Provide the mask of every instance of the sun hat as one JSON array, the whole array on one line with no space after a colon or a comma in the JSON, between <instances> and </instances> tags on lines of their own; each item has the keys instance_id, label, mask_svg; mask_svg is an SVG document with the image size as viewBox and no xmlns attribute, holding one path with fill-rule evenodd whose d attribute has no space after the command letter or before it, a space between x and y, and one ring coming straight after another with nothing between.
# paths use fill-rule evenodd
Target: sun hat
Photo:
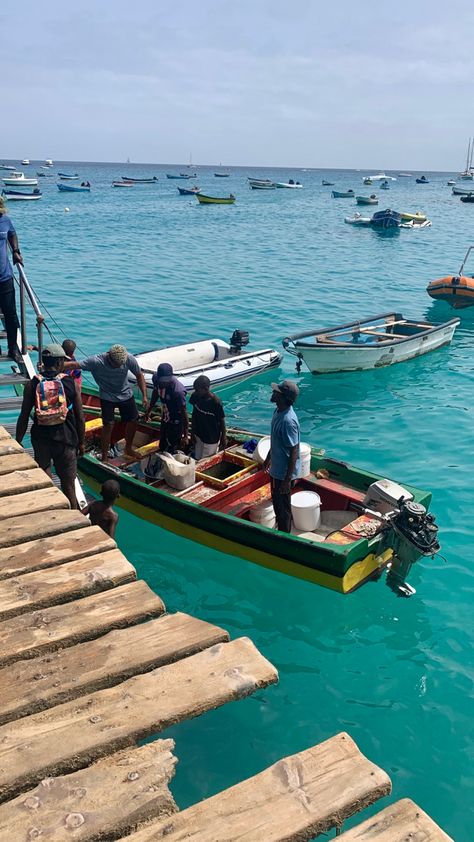
<instances>
[{"instance_id":1,"label":"sun hat","mask_svg":"<svg viewBox=\"0 0 474 842\"><path fill-rule=\"evenodd\" d=\"M299 389L297 385L294 381L288 380L284 380L279 384L275 383L271 383L272 390L282 394L289 403L293 404L297 398L299 394Z\"/></svg>"},{"instance_id":2,"label":"sun hat","mask_svg":"<svg viewBox=\"0 0 474 842\"><path fill-rule=\"evenodd\" d=\"M171 364L167 363L162 363L158 366L156 374L156 378L159 384L166 384L170 382L173 377L173 368Z\"/></svg>"},{"instance_id":3,"label":"sun hat","mask_svg":"<svg viewBox=\"0 0 474 842\"><path fill-rule=\"evenodd\" d=\"M65 359L67 356L62 346L57 343L47 344L43 349L42 354L42 359L46 358Z\"/></svg>"},{"instance_id":4,"label":"sun hat","mask_svg":"<svg viewBox=\"0 0 474 842\"><path fill-rule=\"evenodd\" d=\"M122 365L126 362L128 355L127 349L122 345L118 344L114 344L109 349L108 353L113 363L117 365Z\"/></svg>"}]
</instances>

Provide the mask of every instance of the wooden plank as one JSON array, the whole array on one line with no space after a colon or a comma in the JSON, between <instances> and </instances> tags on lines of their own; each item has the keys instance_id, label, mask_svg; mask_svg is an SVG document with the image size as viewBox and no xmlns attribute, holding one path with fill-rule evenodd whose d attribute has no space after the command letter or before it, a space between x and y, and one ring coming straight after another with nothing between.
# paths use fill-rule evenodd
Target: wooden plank
<instances>
[{"instance_id":1,"label":"wooden plank","mask_svg":"<svg viewBox=\"0 0 474 842\"><path fill-rule=\"evenodd\" d=\"M73 603L65 603L43 610L27 613L0 623L0 662L1 666L23 659L27 659L84 641L93 639L115 628L121 628L161 615L165 609L163 602L148 586L144 581L136 581L126 585L83 598Z\"/></svg>"},{"instance_id":2,"label":"wooden plank","mask_svg":"<svg viewBox=\"0 0 474 842\"><path fill-rule=\"evenodd\" d=\"M53 484L51 479L40 467L25 471L16 471L6 475L0 476L0 498L16 494L20 494L42 488L50 487ZM0 499L0 510L2 504Z\"/></svg>"},{"instance_id":3,"label":"wooden plank","mask_svg":"<svg viewBox=\"0 0 474 842\"><path fill-rule=\"evenodd\" d=\"M225 630L183 613L176 613L136 626L112 632L96 640L71 647L42 657L19 662L0 670L0 724L7 722L77 697L118 683L136 674L145 672L194 654L218 643L228 641L229 635Z\"/></svg>"},{"instance_id":4,"label":"wooden plank","mask_svg":"<svg viewBox=\"0 0 474 842\"><path fill-rule=\"evenodd\" d=\"M340 824L347 818L392 791L389 776L364 756L348 734L341 733L307 750L281 760L254 777L246 780L163 821L157 821L127 838L127 842L149 842L166 837L167 842L179 842L191 839L195 842L234 842L254 842L259 839L269 842L304 842Z\"/></svg>"},{"instance_id":5,"label":"wooden plank","mask_svg":"<svg viewBox=\"0 0 474 842\"><path fill-rule=\"evenodd\" d=\"M23 449L21 445L13 438L9 437L8 439L4 439L0 440L0 456L6 456L6 455L22 453Z\"/></svg>"},{"instance_id":6,"label":"wooden plank","mask_svg":"<svg viewBox=\"0 0 474 842\"><path fill-rule=\"evenodd\" d=\"M33 540L50 536L76 529L84 528L91 525L88 520L79 510L57 510L46 517L41 512L27 517L21 516L9 518L2 522L0 533L0 547L7 547Z\"/></svg>"},{"instance_id":7,"label":"wooden plank","mask_svg":"<svg viewBox=\"0 0 474 842\"><path fill-rule=\"evenodd\" d=\"M11 436L4 426L0 426L0 440L6 440L11 438Z\"/></svg>"},{"instance_id":8,"label":"wooden plank","mask_svg":"<svg viewBox=\"0 0 474 842\"><path fill-rule=\"evenodd\" d=\"M243 638L231 642L218 644L197 654L149 673L131 678L115 687L96 692L0 727L0 801L5 801L37 783L45 776L74 771L103 756L162 730L171 725L217 707L227 702L245 697L256 690L277 681L277 671L258 651L249 639Z\"/></svg>"},{"instance_id":9,"label":"wooden plank","mask_svg":"<svg viewBox=\"0 0 474 842\"><path fill-rule=\"evenodd\" d=\"M82 529L32 541L11 547L0 549L0 580L16 575L50 567L83 557L115 548L115 542L99 526L92 526L87 529Z\"/></svg>"},{"instance_id":10,"label":"wooden plank","mask_svg":"<svg viewBox=\"0 0 474 842\"><path fill-rule=\"evenodd\" d=\"M454 842L419 806L409 799L403 799L391 805L362 823L342 834L339 839L345 842Z\"/></svg>"},{"instance_id":11,"label":"wooden plank","mask_svg":"<svg viewBox=\"0 0 474 842\"><path fill-rule=\"evenodd\" d=\"M15 842L37 839L47 842L62 842L70 838L77 842L85 842L92 839L110 839L134 830L138 823L151 818L169 816L177 809L167 785L173 776L176 759L172 753L173 739L155 741L139 748L128 749L110 756L74 774L43 779L37 787L0 807L0 840Z\"/></svg>"},{"instance_id":12,"label":"wooden plank","mask_svg":"<svg viewBox=\"0 0 474 842\"><path fill-rule=\"evenodd\" d=\"M10 497L6 497L0 498L0 521L19 516L30 517L32 513L61 509L69 509L69 503L67 499L61 491L52 484L50 487L27 492L23 494L16 494Z\"/></svg>"},{"instance_id":13,"label":"wooden plank","mask_svg":"<svg viewBox=\"0 0 474 842\"><path fill-rule=\"evenodd\" d=\"M38 467L37 463L25 452L21 452L0 456L0 475L7 474L17 470L26 470L36 468Z\"/></svg>"},{"instance_id":14,"label":"wooden plank","mask_svg":"<svg viewBox=\"0 0 474 842\"><path fill-rule=\"evenodd\" d=\"M0 581L0 621L23 613L74 599L132 581L136 578L135 570L118 548L51 568Z\"/></svg>"}]
</instances>

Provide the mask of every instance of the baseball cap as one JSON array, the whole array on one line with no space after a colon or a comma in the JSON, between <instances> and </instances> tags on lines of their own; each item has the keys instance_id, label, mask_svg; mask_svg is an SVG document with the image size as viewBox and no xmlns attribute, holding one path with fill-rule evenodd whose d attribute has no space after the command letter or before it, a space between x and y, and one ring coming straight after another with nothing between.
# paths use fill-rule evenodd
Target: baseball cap
<instances>
[{"instance_id":1,"label":"baseball cap","mask_svg":"<svg viewBox=\"0 0 474 842\"><path fill-rule=\"evenodd\" d=\"M127 349L123 345L115 344L110 347L108 353L111 359L117 366L122 365L126 362L128 355Z\"/></svg>"},{"instance_id":2,"label":"baseball cap","mask_svg":"<svg viewBox=\"0 0 474 842\"><path fill-rule=\"evenodd\" d=\"M43 349L42 354L42 358L49 357L49 358L66 359L66 355L62 346L56 343L46 345Z\"/></svg>"},{"instance_id":3,"label":"baseball cap","mask_svg":"<svg viewBox=\"0 0 474 842\"><path fill-rule=\"evenodd\" d=\"M294 381L288 380L284 380L279 384L275 383L271 383L272 390L281 393L286 399L290 404L294 403L299 394L299 389L297 385Z\"/></svg>"},{"instance_id":4,"label":"baseball cap","mask_svg":"<svg viewBox=\"0 0 474 842\"><path fill-rule=\"evenodd\" d=\"M173 376L173 368L171 364L167 363L160 363L157 369L156 376L159 383L165 384L170 382Z\"/></svg>"}]
</instances>

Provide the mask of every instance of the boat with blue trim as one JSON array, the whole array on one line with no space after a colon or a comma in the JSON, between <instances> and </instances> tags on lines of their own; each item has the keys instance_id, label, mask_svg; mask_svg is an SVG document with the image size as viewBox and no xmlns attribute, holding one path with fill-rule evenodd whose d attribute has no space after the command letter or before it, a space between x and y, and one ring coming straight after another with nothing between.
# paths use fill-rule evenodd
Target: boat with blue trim
<instances>
[{"instance_id":1,"label":"boat with blue trim","mask_svg":"<svg viewBox=\"0 0 474 842\"><path fill-rule=\"evenodd\" d=\"M81 193L85 192L89 193L91 189L90 185L69 185L58 183L57 186L59 191L64 192L81 192Z\"/></svg>"}]
</instances>

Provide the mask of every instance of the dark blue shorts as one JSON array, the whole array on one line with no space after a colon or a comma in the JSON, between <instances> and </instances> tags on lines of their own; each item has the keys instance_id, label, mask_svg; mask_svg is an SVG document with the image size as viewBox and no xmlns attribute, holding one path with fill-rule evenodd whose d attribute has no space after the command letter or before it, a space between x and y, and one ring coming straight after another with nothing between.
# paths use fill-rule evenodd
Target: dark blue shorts
<instances>
[{"instance_id":1,"label":"dark blue shorts","mask_svg":"<svg viewBox=\"0 0 474 842\"><path fill-rule=\"evenodd\" d=\"M100 399L101 411L102 419L104 424L113 423L114 419L115 409L119 409L120 417L122 422L133 422L138 420L139 414L133 395L129 400L114 402Z\"/></svg>"}]
</instances>

